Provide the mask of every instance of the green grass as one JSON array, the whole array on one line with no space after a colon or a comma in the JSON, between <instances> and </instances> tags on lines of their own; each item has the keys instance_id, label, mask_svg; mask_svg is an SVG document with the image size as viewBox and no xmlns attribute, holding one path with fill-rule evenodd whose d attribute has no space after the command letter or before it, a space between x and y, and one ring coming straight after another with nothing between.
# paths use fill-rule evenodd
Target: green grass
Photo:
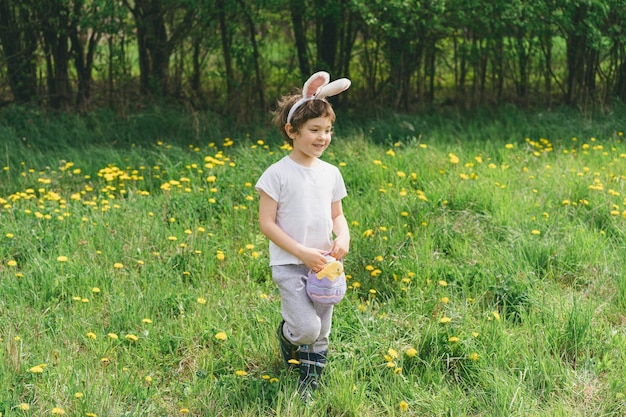
<instances>
[{"instance_id":1,"label":"green grass","mask_svg":"<svg viewBox=\"0 0 626 417\"><path fill-rule=\"evenodd\" d=\"M626 290L624 244L626 225L626 147L622 134L625 121L613 114L585 118L567 111L530 115L510 110L466 118L390 116L384 120L352 121L337 125L337 137L323 158L340 166L350 193L343 206L352 230L352 251L345 261L350 287L347 297L336 307L328 369L314 406L306 408L295 394L297 376L282 369L275 332L280 316L280 300L268 267L267 243L256 224L257 198L253 185L263 169L286 153L270 131L224 133L224 122L211 131L211 117L156 111L121 120L109 114L53 117L9 110L14 117L0 129L0 267L0 412L3 416L43 416L61 412L73 416L257 416L262 415L411 416L620 416L626 414Z\"/></svg>"}]
</instances>

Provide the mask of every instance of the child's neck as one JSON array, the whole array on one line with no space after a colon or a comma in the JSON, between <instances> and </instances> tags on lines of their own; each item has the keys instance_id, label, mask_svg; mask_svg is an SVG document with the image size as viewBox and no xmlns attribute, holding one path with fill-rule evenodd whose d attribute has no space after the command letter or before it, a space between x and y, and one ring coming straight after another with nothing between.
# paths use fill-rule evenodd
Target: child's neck
<instances>
[{"instance_id":1,"label":"child's neck","mask_svg":"<svg viewBox=\"0 0 626 417\"><path fill-rule=\"evenodd\" d=\"M291 159L298 164L308 168L312 167L318 164L319 160L319 159L315 157L311 157L297 152L292 151L289 155L290 159Z\"/></svg>"}]
</instances>

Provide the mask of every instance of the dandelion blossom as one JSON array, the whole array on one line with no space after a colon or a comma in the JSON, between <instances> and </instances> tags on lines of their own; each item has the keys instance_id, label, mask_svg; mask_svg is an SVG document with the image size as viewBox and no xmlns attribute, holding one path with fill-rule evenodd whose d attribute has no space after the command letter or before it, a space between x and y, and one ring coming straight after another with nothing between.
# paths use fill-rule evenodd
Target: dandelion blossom
<instances>
[{"instance_id":1,"label":"dandelion blossom","mask_svg":"<svg viewBox=\"0 0 626 417\"><path fill-rule=\"evenodd\" d=\"M34 373L43 373L43 366L39 365L35 366L34 366L29 369L29 372Z\"/></svg>"},{"instance_id":2,"label":"dandelion blossom","mask_svg":"<svg viewBox=\"0 0 626 417\"><path fill-rule=\"evenodd\" d=\"M6 262L9 267L13 267L17 266L17 262L14 260L10 260Z\"/></svg>"},{"instance_id":3,"label":"dandelion blossom","mask_svg":"<svg viewBox=\"0 0 626 417\"><path fill-rule=\"evenodd\" d=\"M113 267L116 269L120 269L124 268L124 265L122 263L116 262L118 263L114 263Z\"/></svg>"},{"instance_id":4,"label":"dandelion blossom","mask_svg":"<svg viewBox=\"0 0 626 417\"><path fill-rule=\"evenodd\" d=\"M108 336L111 339L116 340L118 339L118 335L114 333L108 333L107 337Z\"/></svg>"},{"instance_id":5,"label":"dandelion blossom","mask_svg":"<svg viewBox=\"0 0 626 417\"><path fill-rule=\"evenodd\" d=\"M446 316L445 316L440 319L440 323L445 324L449 323L451 322L451 318Z\"/></svg>"},{"instance_id":6,"label":"dandelion blossom","mask_svg":"<svg viewBox=\"0 0 626 417\"><path fill-rule=\"evenodd\" d=\"M390 357L394 359L397 359L399 356L398 352L394 349L393 348L389 348L387 352Z\"/></svg>"},{"instance_id":7,"label":"dandelion blossom","mask_svg":"<svg viewBox=\"0 0 626 417\"><path fill-rule=\"evenodd\" d=\"M132 341L134 342L138 340L138 337L136 335L132 334L126 334L125 337L126 340Z\"/></svg>"},{"instance_id":8,"label":"dandelion blossom","mask_svg":"<svg viewBox=\"0 0 626 417\"><path fill-rule=\"evenodd\" d=\"M408 403L406 401L402 401L399 403L399 407L402 412L406 412L408 409Z\"/></svg>"},{"instance_id":9,"label":"dandelion blossom","mask_svg":"<svg viewBox=\"0 0 626 417\"><path fill-rule=\"evenodd\" d=\"M51 411L52 414L57 415L65 415L65 411L63 409L58 407L54 407Z\"/></svg>"},{"instance_id":10,"label":"dandelion blossom","mask_svg":"<svg viewBox=\"0 0 626 417\"><path fill-rule=\"evenodd\" d=\"M23 411L28 411L30 409L30 405L26 403L23 403L19 404L18 408Z\"/></svg>"},{"instance_id":11,"label":"dandelion blossom","mask_svg":"<svg viewBox=\"0 0 626 417\"><path fill-rule=\"evenodd\" d=\"M234 373L238 376L246 376L249 374L244 370L238 370Z\"/></svg>"},{"instance_id":12,"label":"dandelion blossom","mask_svg":"<svg viewBox=\"0 0 626 417\"><path fill-rule=\"evenodd\" d=\"M415 357L417 354L418 353L416 349L414 348L410 348L406 350L405 354L410 358Z\"/></svg>"},{"instance_id":13,"label":"dandelion blossom","mask_svg":"<svg viewBox=\"0 0 626 417\"><path fill-rule=\"evenodd\" d=\"M57 261L63 263L68 261L68 257L62 255L57 257Z\"/></svg>"},{"instance_id":14,"label":"dandelion blossom","mask_svg":"<svg viewBox=\"0 0 626 417\"><path fill-rule=\"evenodd\" d=\"M227 339L227 334L224 332L219 332L215 334L215 338L221 341L223 341Z\"/></svg>"},{"instance_id":15,"label":"dandelion blossom","mask_svg":"<svg viewBox=\"0 0 626 417\"><path fill-rule=\"evenodd\" d=\"M92 332L88 332L86 335L89 339L94 339L94 341L97 337L96 334Z\"/></svg>"}]
</instances>

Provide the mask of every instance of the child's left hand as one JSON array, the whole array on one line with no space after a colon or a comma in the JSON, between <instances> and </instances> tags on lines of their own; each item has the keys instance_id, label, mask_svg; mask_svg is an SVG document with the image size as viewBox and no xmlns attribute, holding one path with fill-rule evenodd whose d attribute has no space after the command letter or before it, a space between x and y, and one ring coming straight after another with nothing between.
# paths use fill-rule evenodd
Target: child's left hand
<instances>
[{"instance_id":1,"label":"child's left hand","mask_svg":"<svg viewBox=\"0 0 626 417\"><path fill-rule=\"evenodd\" d=\"M342 259L348 254L349 250L349 238L345 239L339 236L333 241L330 251L330 255L336 259Z\"/></svg>"}]
</instances>

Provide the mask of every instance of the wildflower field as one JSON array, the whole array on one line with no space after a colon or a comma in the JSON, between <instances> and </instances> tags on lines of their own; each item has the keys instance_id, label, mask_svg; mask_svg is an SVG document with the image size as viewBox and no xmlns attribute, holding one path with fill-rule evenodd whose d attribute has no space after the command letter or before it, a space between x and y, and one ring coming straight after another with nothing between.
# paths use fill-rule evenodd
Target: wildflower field
<instances>
[{"instance_id":1,"label":"wildflower field","mask_svg":"<svg viewBox=\"0 0 626 417\"><path fill-rule=\"evenodd\" d=\"M345 260L350 292L336 308L327 370L314 404L305 407L295 393L297 376L282 369L275 333L280 317L280 301L268 268L267 242L257 227L257 195L253 185L263 169L290 151L268 133L185 136L176 131L146 132L146 136L105 143L88 139L98 129L83 127L83 142L68 139L46 144L45 135L77 135L37 120L31 132L39 141L22 136L25 128L0 128L0 369L0 416L401 416L626 416L626 164L625 121L615 117L600 122L567 117L545 120L529 116L529 124L501 124L483 115L479 122L452 129L453 121L428 128L395 119L360 128L339 126L324 159L340 167L350 195L343 201L352 236L351 252Z\"/></svg>"}]
</instances>

